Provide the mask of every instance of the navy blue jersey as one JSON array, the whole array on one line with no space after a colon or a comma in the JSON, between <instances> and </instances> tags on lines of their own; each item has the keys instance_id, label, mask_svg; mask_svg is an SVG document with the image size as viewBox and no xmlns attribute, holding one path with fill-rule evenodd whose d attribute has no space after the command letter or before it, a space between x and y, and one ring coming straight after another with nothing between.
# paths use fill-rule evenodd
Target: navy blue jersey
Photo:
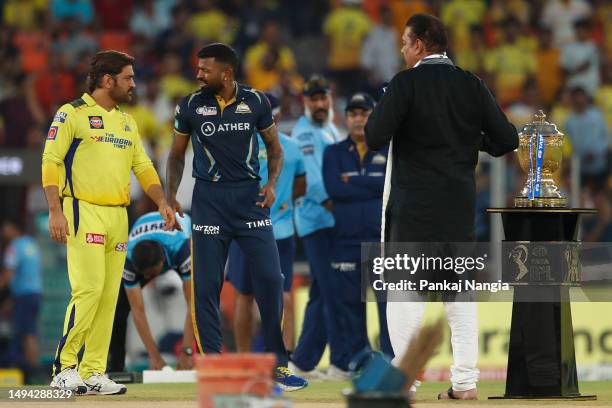
<instances>
[{"instance_id":1,"label":"navy blue jersey","mask_svg":"<svg viewBox=\"0 0 612 408\"><path fill-rule=\"evenodd\" d=\"M236 97L226 104L217 96L199 91L182 98L176 108L174 128L177 133L191 136L194 152L193 177L202 180L216 182L260 181L259 172L257 131L266 130L273 125L271 110L269 102L264 94L244 85L236 83Z\"/></svg>"}]
</instances>

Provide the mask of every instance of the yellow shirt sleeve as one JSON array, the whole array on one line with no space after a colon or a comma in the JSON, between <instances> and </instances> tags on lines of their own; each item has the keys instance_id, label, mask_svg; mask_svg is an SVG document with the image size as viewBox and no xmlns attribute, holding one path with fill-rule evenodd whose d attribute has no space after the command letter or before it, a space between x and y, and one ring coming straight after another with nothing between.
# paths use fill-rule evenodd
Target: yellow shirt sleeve
<instances>
[{"instance_id":1,"label":"yellow shirt sleeve","mask_svg":"<svg viewBox=\"0 0 612 408\"><path fill-rule=\"evenodd\" d=\"M132 161L132 169L145 193L149 188L149 187L156 184L161 185L159 177L154 167L143 146L137 127L136 123L132 121L137 137Z\"/></svg>"},{"instance_id":2,"label":"yellow shirt sleeve","mask_svg":"<svg viewBox=\"0 0 612 408\"><path fill-rule=\"evenodd\" d=\"M71 105L67 104L61 107L56 114L49 129L42 158L42 181L43 187L52 186L59 186L59 169L63 164L70 147L74 139L76 127L76 121L74 108Z\"/></svg>"}]
</instances>

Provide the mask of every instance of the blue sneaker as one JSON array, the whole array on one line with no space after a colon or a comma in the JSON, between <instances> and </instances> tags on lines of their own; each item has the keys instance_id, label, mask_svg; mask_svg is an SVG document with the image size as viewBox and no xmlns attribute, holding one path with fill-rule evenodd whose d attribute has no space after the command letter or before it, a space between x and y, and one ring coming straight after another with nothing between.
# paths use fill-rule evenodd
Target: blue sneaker
<instances>
[{"instance_id":1,"label":"blue sneaker","mask_svg":"<svg viewBox=\"0 0 612 408\"><path fill-rule=\"evenodd\" d=\"M308 381L302 378L295 375L286 367L276 367L275 374L275 380L277 385L283 390L288 392L292 391L296 391L304 388L308 386Z\"/></svg>"}]
</instances>

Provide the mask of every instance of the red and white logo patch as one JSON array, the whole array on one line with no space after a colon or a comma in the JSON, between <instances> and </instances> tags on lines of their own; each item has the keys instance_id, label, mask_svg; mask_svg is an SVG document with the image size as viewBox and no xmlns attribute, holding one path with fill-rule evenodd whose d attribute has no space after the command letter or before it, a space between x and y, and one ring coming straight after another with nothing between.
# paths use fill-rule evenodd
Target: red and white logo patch
<instances>
[{"instance_id":1,"label":"red and white logo patch","mask_svg":"<svg viewBox=\"0 0 612 408\"><path fill-rule=\"evenodd\" d=\"M123 243L118 243L115 248L115 251L122 252L126 252L127 250L127 242L121 242Z\"/></svg>"},{"instance_id":2,"label":"red and white logo patch","mask_svg":"<svg viewBox=\"0 0 612 408\"><path fill-rule=\"evenodd\" d=\"M58 131L58 127L56 126L51 126L49 129L47 137L47 140L55 140Z\"/></svg>"},{"instance_id":3,"label":"red and white logo patch","mask_svg":"<svg viewBox=\"0 0 612 408\"><path fill-rule=\"evenodd\" d=\"M91 244L97 244L104 245L105 241L105 236L104 234L90 233L86 233L86 243Z\"/></svg>"},{"instance_id":4,"label":"red and white logo patch","mask_svg":"<svg viewBox=\"0 0 612 408\"><path fill-rule=\"evenodd\" d=\"M98 116L89 116L89 118L90 128L95 129L104 129L104 125L102 117Z\"/></svg>"}]
</instances>

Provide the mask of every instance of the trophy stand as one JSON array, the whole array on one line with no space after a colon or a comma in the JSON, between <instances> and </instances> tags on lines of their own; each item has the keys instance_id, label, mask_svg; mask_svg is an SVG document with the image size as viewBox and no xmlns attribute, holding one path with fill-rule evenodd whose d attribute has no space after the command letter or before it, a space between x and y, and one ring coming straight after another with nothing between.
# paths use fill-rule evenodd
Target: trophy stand
<instances>
[{"instance_id":1,"label":"trophy stand","mask_svg":"<svg viewBox=\"0 0 612 408\"><path fill-rule=\"evenodd\" d=\"M575 356L571 311L569 299L569 286L534 287L528 286L514 286L514 298L511 325L506 386L505 395L490 399L555 399L593 400L597 397L593 395L586 396L579 393ZM580 216L584 214L593 214L596 210L586 209L548 208L488 208L487 213L501 213L506 241L577 241ZM520 299L534 299L535 293L542 294L547 291L546 295L550 298L559 300L552 302L525 302Z\"/></svg>"},{"instance_id":2,"label":"trophy stand","mask_svg":"<svg viewBox=\"0 0 612 408\"><path fill-rule=\"evenodd\" d=\"M579 273L567 275L567 279L556 280L557 284L545 285L537 280L528 280L525 285L514 285L514 292L505 395L495 399L560 399L595 400L596 396L586 396L579 393L570 302L570 285L580 285ZM517 155L520 166L527 174L526 183L514 201L515 208L487 208L488 213L501 213L506 241L514 242L523 241L521 246L526 247L532 242L564 242L576 248L577 270L579 266L579 245L577 241L580 215L596 213L594 209L577 209L565 208L567 202L556 183L556 176L562 167L564 136L553 123L547 122L545 112L539 111L534 117L534 121L526 124L518 135L519 141ZM552 274L559 276L562 272L562 263L557 263L551 270ZM529 270L522 262L522 271L515 279L526 275Z\"/></svg>"}]
</instances>

